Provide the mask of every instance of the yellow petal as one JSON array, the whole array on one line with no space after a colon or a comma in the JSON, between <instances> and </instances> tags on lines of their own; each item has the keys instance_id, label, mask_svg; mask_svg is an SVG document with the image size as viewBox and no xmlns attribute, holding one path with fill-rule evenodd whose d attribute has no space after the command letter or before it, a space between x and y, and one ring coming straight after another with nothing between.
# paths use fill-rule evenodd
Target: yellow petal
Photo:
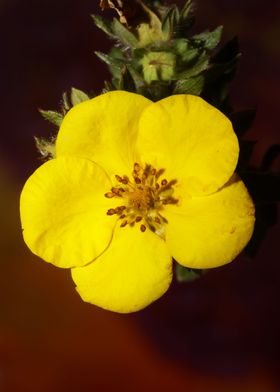
<instances>
[{"instance_id":1,"label":"yellow petal","mask_svg":"<svg viewBox=\"0 0 280 392\"><path fill-rule=\"evenodd\" d=\"M76 268L72 269L72 278L77 286L77 290L84 301L94 304L108 310L123 313L133 312L143 308L163 295L170 285L172 278L172 267L171 256L167 249L165 242L149 230L143 233L139 229L139 227L128 227L122 228L116 227L114 237L110 246L101 256L88 266L81 268Z\"/></svg>"},{"instance_id":2,"label":"yellow petal","mask_svg":"<svg viewBox=\"0 0 280 392\"><path fill-rule=\"evenodd\" d=\"M122 91L113 91L84 102L75 106L68 112L63 121L57 137L56 148L57 157L64 155L73 155L93 160L102 166L109 175L126 175L132 171L133 163L138 159L135 155L135 141L138 128L138 119L144 108L150 105L152 102L140 95Z\"/></svg>"},{"instance_id":3,"label":"yellow petal","mask_svg":"<svg viewBox=\"0 0 280 392\"><path fill-rule=\"evenodd\" d=\"M246 245L250 239L254 228L254 205L243 183L237 176L233 176L227 185L217 192L211 195L186 200L179 206L166 206L163 215L167 218L168 222L166 226L166 243L176 261L185 266L192 268L208 268L217 267L232 261L242 250Z\"/></svg>"},{"instance_id":4,"label":"yellow petal","mask_svg":"<svg viewBox=\"0 0 280 392\"><path fill-rule=\"evenodd\" d=\"M141 153L142 162L151 164L157 168L166 168L166 177L178 179L178 183L183 182L187 185L185 191L190 195L202 195L212 193L226 183L233 174L237 162L239 149L237 138L232 128L231 122L219 111L199 97L190 95L174 95L155 103L144 110L140 120L137 148Z\"/></svg>"},{"instance_id":5,"label":"yellow petal","mask_svg":"<svg viewBox=\"0 0 280 392\"><path fill-rule=\"evenodd\" d=\"M105 198L104 194L110 190L111 183L104 171L97 165L87 160L71 157L64 157L48 161L36 170L27 181L22 191L20 203L22 225L24 238L31 251L48 262L63 268L84 265L90 262L106 249L111 240L115 221L114 217L106 215L107 210L115 204L116 200Z\"/></svg>"}]
</instances>

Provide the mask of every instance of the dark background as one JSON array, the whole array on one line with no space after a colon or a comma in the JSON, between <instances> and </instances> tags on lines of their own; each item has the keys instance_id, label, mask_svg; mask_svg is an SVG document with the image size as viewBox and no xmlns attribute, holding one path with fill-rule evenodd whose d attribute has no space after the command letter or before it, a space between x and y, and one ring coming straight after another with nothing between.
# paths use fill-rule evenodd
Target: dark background
<instances>
[{"instance_id":1,"label":"dark background","mask_svg":"<svg viewBox=\"0 0 280 392\"><path fill-rule=\"evenodd\" d=\"M271 228L256 257L252 260L242 256L230 265L212 271L196 282L185 284L174 284L166 295L146 309L136 314L122 315L111 313L82 302L76 293L69 272L50 266L31 254L22 241L18 211L18 199L23 184L32 171L41 164L33 142L33 136L48 136L53 128L41 118L36 108L53 109L58 108L62 93L72 87L99 92L107 75L106 67L92 54L94 50L106 51L111 44L103 34L94 27L89 15L98 11L98 2L93 0L24 0L0 0L1 78L0 209L1 213L0 242L0 392L123 391L137 391L244 392L276 392L280 390L279 372L280 328L279 308L280 302L279 225ZM254 125L246 137L258 140L252 159L252 165L258 166L266 149L274 143L279 143L280 31L280 2L271 0L199 0L196 31L225 24L224 42L238 34L243 54L239 72L232 88L232 102L237 109L256 107L257 115ZM274 163L273 170L279 170L279 159Z\"/></svg>"}]
</instances>

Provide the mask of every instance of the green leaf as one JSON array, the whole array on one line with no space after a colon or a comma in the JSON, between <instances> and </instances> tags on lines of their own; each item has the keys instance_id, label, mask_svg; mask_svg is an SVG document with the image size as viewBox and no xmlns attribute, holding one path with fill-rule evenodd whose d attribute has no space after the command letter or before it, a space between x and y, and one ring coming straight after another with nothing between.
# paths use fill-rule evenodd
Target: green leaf
<instances>
[{"instance_id":1,"label":"green leaf","mask_svg":"<svg viewBox=\"0 0 280 392\"><path fill-rule=\"evenodd\" d=\"M34 137L37 149L39 151L43 158L54 158L55 156L55 139L48 140L44 138L36 137Z\"/></svg>"},{"instance_id":2,"label":"green leaf","mask_svg":"<svg viewBox=\"0 0 280 392\"><path fill-rule=\"evenodd\" d=\"M209 57L204 55L201 55L197 62L193 65L188 67L185 71L179 72L181 73L176 74L176 78L179 79L184 79L192 77L197 75L204 71L208 68L209 62Z\"/></svg>"},{"instance_id":3,"label":"green leaf","mask_svg":"<svg viewBox=\"0 0 280 392\"><path fill-rule=\"evenodd\" d=\"M64 115L69 109L70 111L71 106L69 102L68 96L67 92L64 92L62 96L62 101L63 111Z\"/></svg>"},{"instance_id":4,"label":"green leaf","mask_svg":"<svg viewBox=\"0 0 280 392\"><path fill-rule=\"evenodd\" d=\"M114 17L112 24L111 23L113 33L115 37L116 37L125 45L130 47L135 48L138 46L138 41L136 37L122 24L115 18Z\"/></svg>"},{"instance_id":5,"label":"green leaf","mask_svg":"<svg viewBox=\"0 0 280 392\"><path fill-rule=\"evenodd\" d=\"M136 90L136 86L133 78L128 68L129 67L124 66L121 72L121 76L119 82L118 89L131 92L135 92Z\"/></svg>"},{"instance_id":6,"label":"green leaf","mask_svg":"<svg viewBox=\"0 0 280 392\"><path fill-rule=\"evenodd\" d=\"M63 115L61 113L54 111L47 110L43 110L39 109L40 114L42 115L44 119L45 119L51 123L59 127L61 124L63 119Z\"/></svg>"},{"instance_id":7,"label":"green leaf","mask_svg":"<svg viewBox=\"0 0 280 392\"><path fill-rule=\"evenodd\" d=\"M172 37L174 28L178 22L180 16L178 8L175 6L168 11L162 23L162 31L166 40L171 38Z\"/></svg>"},{"instance_id":8,"label":"green leaf","mask_svg":"<svg viewBox=\"0 0 280 392\"><path fill-rule=\"evenodd\" d=\"M71 91L71 95L70 97L72 105L74 106L80 103L90 99L90 98L86 93L81 90L77 89L73 87L72 87Z\"/></svg>"},{"instance_id":9,"label":"green leaf","mask_svg":"<svg viewBox=\"0 0 280 392\"><path fill-rule=\"evenodd\" d=\"M176 276L178 282L188 282L193 281L201 277L201 276L205 270L197 269L191 269L183 266L179 264L176 264L175 268L175 272Z\"/></svg>"},{"instance_id":10,"label":"green leaf","mask_svg":"<svg viewBox=\"0 0 280 392\"><path fill-rule=\"evenodd\" d=\"M107 92L116 90L116 89L113 85L113 84L108 81L105 80L104 83L104 88L102 89L102 93L107 93Z\"/></svg>"},{"instance_id":11,"label":"green leaf","mask_svg":"<svg viewBox=\"0 0 280 392\"><path fill-rule=\"evenodd\" d=\"M204 81L205 79L203 75L198 75L198 76L186 79L180 80L179 80L175 83L175 87L173 91L173 94L190 94L199 96L201 93L203 89L204 85Z\"/></svg>"},{"instance_id":12,"label":"green leaf","mask_svg":"<svg viewBox=\"0 0 280 392\"><path fill-rule=\"evenodd\" d=\"M194 36L192 38L195 42L196 43L201 44L205 49L209 50L213 50L220 42L222 34L223 28L223 26L218 26L216 29L211 32L207 31L204 32Z\"/></svg>"},{"instance_id":13,"label":"green leaf","mask_svg":"<svg viewBox=\"0 0 280 392\"><path fill-rule=\"evenodd\" d=\"M184 6L183 7L180 12L180 19L183 21L191 17L193 17L193 13L194 9L193 2L192 0L187 0Z\"/></svg>"},{"instance_id":14,"label":"green leaf","mask_svg":"<svg viewBox=\"0 0 280 392\"><path fill-rule=\"evenodd\" d=\"M114 37L114 33L111 26L111 22L108 21L101 17L102 16L96 15L91 15L92 18L96 26L103 31L108 35L112 37Z\"/></svg>"}]
</instances>

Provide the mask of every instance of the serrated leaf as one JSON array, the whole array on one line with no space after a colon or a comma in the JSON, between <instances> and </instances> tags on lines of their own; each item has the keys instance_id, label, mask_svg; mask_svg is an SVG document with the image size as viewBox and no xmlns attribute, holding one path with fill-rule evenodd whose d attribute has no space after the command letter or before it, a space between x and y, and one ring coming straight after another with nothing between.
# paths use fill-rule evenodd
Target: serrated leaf
<instances>
[{"instance_id":1,"label":"serrated leaf","mask_svg":"<svg viewBox=\"0 0 280 392\"><path fill-rule=\"evenodd\" d=\"M178 282L188 282L193 281L201 277L201 276L205 270L197 269L191 269L183 266L179 264L176 264L175 269L176 278Z\"/></svg>"},{"instance_id":2,"label":"serrated leaf","mask_svg":"<svg viewBox=\"0 0 280 392\"><path fill-rule=\"evenodd\" d=\"M68 96L67 93L68 92L64 92L62 96L62 102L64 115L69 109L70 111L71 106L69 102Z\"/></svg>"},{"instance_id":3,"label":"serrated leaf","mask_svg":"<svg viewBox=\"0 0 280 392\"><path fill-rule=\"evenodd\" d=\"M102 89L102 93L107 93L107 92L116 90L116 89L113 85L113 84L108 81L105 80L104 83L104 88Z\"/></svg>"},{"instance_id":4,"label":"serrated leaf","mask_svg":"<svg viewBox=\"0 0 280 392\"><path fill-rule=\"evenodd\" d=\"M43 158L54 158L55 156L55 140L48 140L44 138L34 136L36 146Z\"/></svg>"},{"instance_id":5,"label":"serrated leaf","mask_svg":"<svg viewBox=\"0 0 280 392\"><path fill-rule=\"evenodd\" d=\"M196 63L191 66L190 66L185 70L177 74L176 73L176 78L179 79L186 79L195 76L199 74L207 69L209 64L209 60L208 56L202 55L198 60Z\"/></svg>"},{"instance_id":6,"label":"serrated leaf","mask_svg":"<svg viewBox=\"0 0 280 392\"><path fill-rule=\"evenodd\" d=\"M168 11L162 23L162 31L164 35L164 39L169 39L172 37L174 28L179 21L179 18L180 16L178 8L175 6Z\"/></svg>"},{"instance_id":7,"label":"serrated leaf","mask_svg":"<svg viewBox=\"0 0 280 392\"><path fill-rule=\"evenodd\" d=\"M44 119L45 119L51 123L59 127L61 124L63 119L63 115L62 114L55 111L47 110L43 110L39 109L40 114L42 115Z\"/></svg>"},{"instance_id":8,"label":"serrated leaf","mask_svg":"<svg viewBox=\"0 0 280 392\"><path fill-rule=\"evenodd\" d=\"M121 76L119 82L118 89L131 92L135 92L136 91L136 87L134 81L134 80L128 68L129 67L124 66L121 72Z\"/></svg>"},{"instance_id":9,"label":"serrated leaf","mask_svg":"<svg viewBox=\"0 0 280 392\"><path fill-rule=\"evenodd\" d=\"M114 18L112 23L111 25L114 36L118 38L123 44L130 47L135 48L138 46L138 41L136 37L122 24L117 20L119 19Z\"/></svg>"},{"instance_id":10,"label":"serrated leaf","mask_svg":"<svg viewBox=\"0 0 280 392\"><path fill-rule=\"evenodd\" d=\"M208 50L213 50L220 42L222 34L223 28L223 26L219 26L211 32L207 31L206 31L197 35L193 36L192 39L199 44L203 45L203 49L204 48Z\"/></svg>"},{"instance_id":11,"label":"serrated leaf","mask_svg":"<svg viewBox=\"0 0 280 392\"><path fill-rule=\"evenodd\" d=\"M180 13L180 19L183 21L193 16L194 7L193 5L193 1L191 0L187 0L185 4L181 10Z\"/></svg>"},{"instance_id":12,"label":"serrated leaf","mask_svg":"<svg viewBox=\"0 0 280 392\"><path fill-rule=\"evenodd\" d=\"M120 78L121 70L123 67L125 63L125 60L123 59L117 58L107 54L100 52L96 51L95 53L97 57L108 65L111 73L114 78Z\"/></svg>"},{"instance_id":13,"label":"serrated leaf","mask_svg":"<svg viewBox=\"0 0 280 392\"><path fill-rule=\"evenodd\" d=\"M204 85L204 81L205 79L203 75L200 75L195 77L181 80L178 80L175 85L173 92L173 94L190 94L199 96L201 93L203 89Z\"/></svg>"},{"instance_id":14,"label":"serrated leaf","mask_svg":"<svg viewBox=\"0 0 280 392\"><path fill-rule=\"evenodd\" d=\"M80 103L90 99L88 95L84 92L81 90L77 89L73 87L72 86L71 93L70 97L72 105L74 106Z\"/></svg>"},{"instance_id":15,"label":"serrated leaf","mask_svg":"<svg viewBox=\"0 0 280 392\"><path fill-rule=\"evenodd\" d=\"M103 31L108 35L112 37L114 37L114 33L111 26L111 22L108 21L101 17L102 16L96 15L91 15L92 18L96 26Z\"/></svg>"}]
</instances>

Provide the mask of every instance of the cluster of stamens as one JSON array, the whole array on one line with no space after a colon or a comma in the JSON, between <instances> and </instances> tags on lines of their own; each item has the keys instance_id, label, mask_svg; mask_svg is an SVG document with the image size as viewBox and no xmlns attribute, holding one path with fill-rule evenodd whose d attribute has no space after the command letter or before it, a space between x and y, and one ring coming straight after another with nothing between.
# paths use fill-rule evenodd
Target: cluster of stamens
<instances>
[{"instance_id":1,"label":"cluster of stamens","mask_svg":"<svg viewBox=\"0 0 280 392\"><path fill-rule=\"evenodd\" d=\"M173 197L174 190L174 186L177 182L176 179L169 181L165 178L161 179L165 171L164 169L157 170L147 163L143 169L138 163L135 162L131 180L126 176L115 175L117 183L112 189L104 195L108 198L118 198L123 201L122 205L115 208L111 208L107 211L107 215L117 215L121 222L119 227L124 227L128 225L133 226L139 223L141 232L145 232L147 227L160 236L164 236L164 225L168 222L161 214L165 204L175 204L179 201Z\"/></svg>"}]
</instances>

